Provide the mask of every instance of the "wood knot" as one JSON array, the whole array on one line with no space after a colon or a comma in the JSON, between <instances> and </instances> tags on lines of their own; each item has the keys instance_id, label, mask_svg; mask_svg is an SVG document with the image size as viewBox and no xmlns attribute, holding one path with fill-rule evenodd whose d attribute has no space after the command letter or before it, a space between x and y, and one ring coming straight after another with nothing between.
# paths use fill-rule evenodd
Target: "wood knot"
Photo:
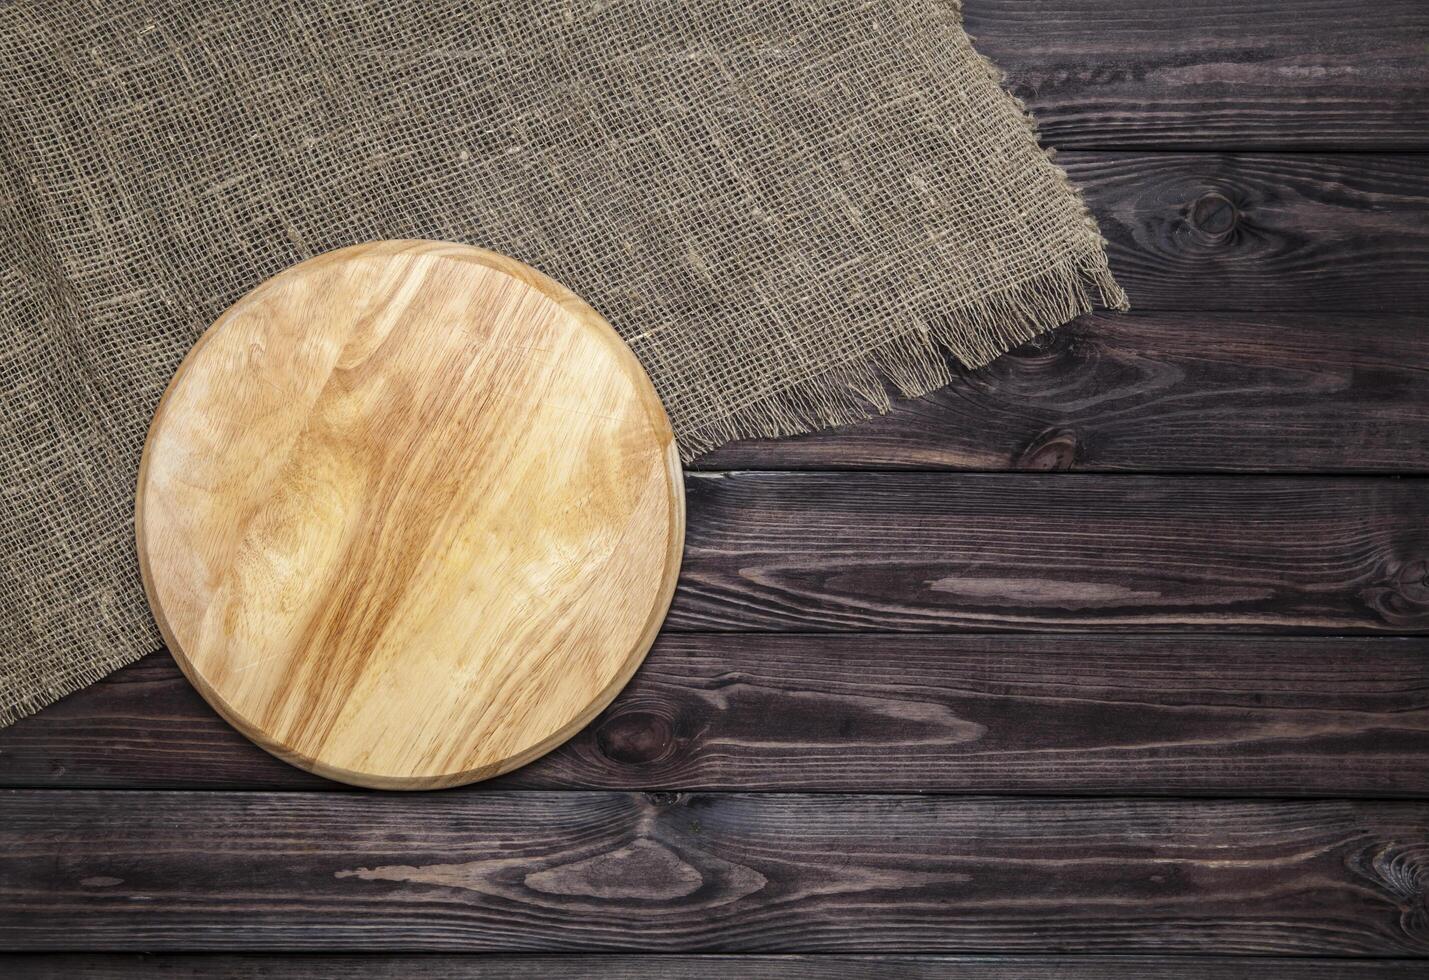
<instances>
[{"instance_id":1,"label":"wood knot","mask_svg":"<svg viewBox=\"0 0 1429 980\"><path fill-rule=\"evenodd\" d=\"M683 800L683 794L678 792L660 791L648 792L644 794L647 801L653 806L663 808L677 805Z\"/></svg>"},{"instance_id":2,"label":"wood knot","mask_svg":"<svg viewBox=\"0 0 1429 980\"><path fill-rule=\"evenodd\" d=\"M1071 330L1058 330L1045 332L1008 351L1003 357L1021 360L1032 360L1037 361L1057 358L1067 352L1071 341Z\"/></svg>"},{"instance_id":3,"label":"wood knot","mask_svg":"<svg viewBox=\"0 0 1429 980\"><path fill-rule=\"evenodd\" d=\"M1076 433L1070 430L1053 428L1044 431L1030 441L1018 455L1015 462L1019 469L1050 471L1070 470L1079 461L1081 454L1081 445Z\"/></svg>"},{"instance_id":4,"label":"wood knot","mask_svg":"<svg viewBox=\"0 0 1429 980\"><path fill-rule=\"evenodd\" d=\"M1418 628L1429 626L1429 561L1421 557L1407 560L1391 560L1386 562L1376 580L1364 589L1362 594L1365 602L1386 624L1402 628Z\"/></svg>"},{"instance_id":5,"label":"wood knot","mask_svg":"<svg viewBox=\"0 0 1429 980\"><path fill-rule=\"evenodd\" d=\"M1196 230L1213 239L1224 239L1232 233L1239 221L1240 212L1232 201L1220 193L1210 192L1195 201L1190 210L1190 222Z\"/></svg>"},{"instance_id":6,"label":"wood knot","mask_svg":"<svg viewBox=\"0 0 1429 980\"><path fill-rule=\"evenodd\" d=\"M1429 949L1429 844L1392 842L1377 847L1358 856L1351 864L1360 875L1370 881L1400 909L1400 927L1404 934L1419 949Z\"/></svg>"},{"instance_id":7,"label":"wood knot","mask_svg":"<svg viewBox=\"0 0 1429 980\"><path fill-rule=\"evenodd\" d=\"M525 882L530 889L545 894L610 899L636 899L650 901L670 901L686 897L696 891L705 882L701 871L668 847L652 840L636 840L629 846L574 862L556 866L528 875Z\"/></svg>"},{"instance_id":8,"label":"wood knot","mask_svg":"<svg viewBox=\"0 0 1429 980\"><path fill-rule=\"evenodd\" d=\"M670 720L663 715L648 711L627 711L615 715L602 724L596 734L596 741L600 751L606 758L624 765L646 765L660 761L668 756L674 744L674 731Z\"/></svg>"}]
</instances>

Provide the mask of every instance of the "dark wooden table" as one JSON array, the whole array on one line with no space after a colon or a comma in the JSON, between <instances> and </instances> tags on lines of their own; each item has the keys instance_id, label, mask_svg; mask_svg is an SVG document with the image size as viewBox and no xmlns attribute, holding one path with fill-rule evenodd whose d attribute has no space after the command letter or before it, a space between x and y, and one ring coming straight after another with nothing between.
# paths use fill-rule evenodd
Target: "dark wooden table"
<instances>
[{"instance_id":1,"label":"dark wooden table","mask_svg":"<svg viewBox=\"0 0 1429 980\"><path fill-rule=\"evenodd\" d=\"M885 418L833 434L721 449L688 475L689 533L683 581L664 635L626 694L565 748L492 784L415 797L351 791L279 764L234 734L194 695L162 653L0 734L0 945L5 976L600 976L1312 977L1426 977L1429 952L1429 152L1429 6L1422 0L966 0L969 27L1028 102L1101 221L1136 313L1089 316Z\"/></svg>"}]
</instances>

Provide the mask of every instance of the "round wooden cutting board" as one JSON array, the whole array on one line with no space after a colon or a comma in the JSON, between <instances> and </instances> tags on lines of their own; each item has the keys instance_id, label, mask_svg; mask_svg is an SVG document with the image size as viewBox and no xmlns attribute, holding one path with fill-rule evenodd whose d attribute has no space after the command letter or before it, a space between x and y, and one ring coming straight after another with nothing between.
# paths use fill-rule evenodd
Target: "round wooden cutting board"
<instances>
[{"instance_id":1,"label":"round wooden cutting board","mask_svg":"<svg viewBox=\"0 0 1429 980\"><path fill-rule=\"evenodd\" d=\"M170 649L189 679L227 720L264 748L296 765L338 780L374 787L422 790L480 780L520 766L566 740L610 702L643 659L671 601L684 539L682 473L668 419L642 367L607 323L569 290L513 259L459 244L409 241L371 243L319 256L262 283L210 326L178 370L153 419L139 475L136 510L138 552L149 601Z\"/></svg>"}]
</instances>

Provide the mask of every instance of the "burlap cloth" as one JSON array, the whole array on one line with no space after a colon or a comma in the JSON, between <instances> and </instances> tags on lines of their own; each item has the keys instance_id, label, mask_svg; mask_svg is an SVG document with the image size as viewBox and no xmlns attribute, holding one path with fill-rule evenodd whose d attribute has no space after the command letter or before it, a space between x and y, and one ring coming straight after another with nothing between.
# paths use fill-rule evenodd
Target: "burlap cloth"
<instances>
[{"instance_id":1,"label":"burlap cloth","mask_svg":"<svg viewBox=\"0 0 1429 980\"><path fill-rule=\"evenodd\" d=\"M375 238L435 238L480 244L519 258L574 288L615 324L653 377L687 457L742 435L778 436L855 420L888 409L890 390L915 396L949 381L948 354L973 367L1089 308L1091 293L1119 308L1126 300L1109 275L1100 235L1074 190L1038 146L1030 122L962 32L959 7L945 0L724 2L347 2L115 2L0 5L0 479L0 725L23 716L159 646L136 571L131 504L145 429L166 382L193 341L224 308L263 279L313 254Z\"/></svg>"}]
</instances>

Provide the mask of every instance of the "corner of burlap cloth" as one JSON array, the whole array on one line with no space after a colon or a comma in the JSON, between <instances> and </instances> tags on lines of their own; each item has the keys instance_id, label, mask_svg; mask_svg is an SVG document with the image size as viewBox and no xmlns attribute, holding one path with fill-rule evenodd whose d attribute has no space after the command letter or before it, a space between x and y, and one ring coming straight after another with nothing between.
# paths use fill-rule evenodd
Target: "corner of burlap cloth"
<instances>
[{"instance_id":1,"label":"corner of burlap cloth","mask_svg":"<svg viewBox=\"0 0 1429 980\"><path fill-rule=\"evenodd\" d=\"M469 242L511 254L569 285L611 320L653 377L687 459L734 438L787 435L859 420L950 381L949 356L971 368L1101 303L1125 309L1098 231L1078 193L1039 145L1030 118L972 46L951 0L814 0L473 4L459 0L330 3L113 0L102 10L71 2L0 5L0 444L0 725L13 721L158 647L133 554L132 497L147 424L168 379L201 330L254 285L307 256L370 239L423 238Z\"/></svg>"},{"instance_id":2,"label":"corner of burlap cloth","mask_svg":"<svg viewBox=\"0 0 1429 980\"><path fill-rule=\"evenodd\" d=\"M968 100L1000 129L1001 151L1029 168L1022 188L1013 180L989 193L988 212L1006 208L1025 224L1009 234L1032 252L1005 267L1003 275L975 279L971 287L956 265L940 266L932 248L915 272L923 278L940 271L942 280L920 284L883 324L886 335L849 357L829 359L803 375L786 374L777 390L727 406L724 415L706 409L706 418L676 428L685 463L727 442L753 437L780 438L850 424L891 411L894 397L915 398L950 384L955 374L948 357L973 370L1098 306L1121 313L1130 310L1129 298L1110 272L1106 242L1077 185L1055 161L1056 150L1042 147L1036 120L1024 102L1007 89L1005 74L977 50L961 25L962 0L943 0L942 6L958 20L952 42L956 63L967 71ZM1046 209L1043 233L1056 224L1056 233L1036 238L1036 219L1021 207L1028 187ZM973 246L999 249L1005 244L994 235Z\"/></svg>"}]
</instances>

